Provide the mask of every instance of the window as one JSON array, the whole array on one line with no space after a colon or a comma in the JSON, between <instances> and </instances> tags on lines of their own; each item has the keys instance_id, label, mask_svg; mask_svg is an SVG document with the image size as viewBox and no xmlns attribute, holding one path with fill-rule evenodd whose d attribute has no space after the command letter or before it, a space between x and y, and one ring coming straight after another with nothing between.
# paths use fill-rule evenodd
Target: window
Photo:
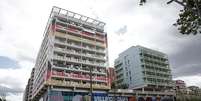
<instances>
[{"instance_id":1,"label":"window","mask_svg":"<svg viewBox=\"0 0 201 101\"><path fill-rule=\"evenodd\" d=\"M128 70L127 66L126 68L125 66L126 72Z\"/></svg>"},{"instance_id":2,"label":"window","mask_svg":"<svg viewBox=\"0 0 201 101\"><path fill-rule=\"evenodd\" d=\"M126 59L124 62L125 62L125 65L127 65Z\"/></svg>"}]
</instances>

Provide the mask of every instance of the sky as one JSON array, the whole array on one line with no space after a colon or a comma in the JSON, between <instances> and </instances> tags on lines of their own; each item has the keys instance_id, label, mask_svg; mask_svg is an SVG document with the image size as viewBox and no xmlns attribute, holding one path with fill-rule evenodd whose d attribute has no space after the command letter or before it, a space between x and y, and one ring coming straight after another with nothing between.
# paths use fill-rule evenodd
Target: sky
<instances>
[{"instance_id":1,"label":"sky","mask_svg":"<svg viewBox=\"0 0 201 101\"><path fill-rule=\"evenodd\" d=\"M172 26L175 23L181 8L179 5L174 3L169 5L165 4L167 0L149 0L149 2L143 6L138 6L139 0L0 0L0 49L0 86L3 86L11 88L24 90L26 84L30 76L31 70L34 66L37 54L39 50L43 37L43 33L52 7L56 6L78 13L97 19L106 23L105 30L108 34L109 63L112 68L114 59L118 57L118 54L132 46L139 45L166 53L169 58L170 65L174 79L180 79L186 81L188 86L193 85L201 87L201 40L201 35L181 35L178 31L176 27ZM9 101L22 101L22 94L13 95L12 94L7 97Z\"/></svg>"}]
</instances>

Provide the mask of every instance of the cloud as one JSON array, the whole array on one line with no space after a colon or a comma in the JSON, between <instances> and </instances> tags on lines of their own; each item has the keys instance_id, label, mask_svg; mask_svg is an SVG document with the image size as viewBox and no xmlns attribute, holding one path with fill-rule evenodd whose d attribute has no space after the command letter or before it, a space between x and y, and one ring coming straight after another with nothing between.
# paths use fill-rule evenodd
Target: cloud
<instances>
[{"instance_id":1,"label":"cloud","mask_svg":"<svg viewBox=\"0 0 201 101\"><path fill-rule=\"evenodd\" d=\"M12 59L8 57L2 56L0 56L0 68L5 69L13 68L12 69L20 68L20 67L17 61Z\"/></svg>"},{"instance_id":2,"label":"cloud","mask_svg":"<svg viewBox=\"0 0 201 101\"><path fill-rule=\"evenodd\" d=\"M0 32L2 29L2 27L0 23Z\"/></svg>"},{"instance_id":3,"label":"cloud","mask_svg":"<svg viewBox=\"0 0 201 101\"><path fill-rule=\"evenodd\" d=\"M201 36L182 36L172 24L177 20L180 7L179 5L175 4L166 5L166 0L152 0L147 3L143 6L139 6L139 0L107 0L107 2L103 0L89 0L85 1L81 0L73 0L69 1L63 0L16 0L3 0L0 4L0 10L1 14L0 19L0 56L6 57L20 65L18 69L0 69L0 83L8 86L16 88L23 89L27 83L28 78L30 75L31 69L34 65L35 60L43 38L43 34L52 6L57 6L78 13L94 18L97 18L102 21L106 22L106 30L105 30L108 34L109 56L110 66L113 66L114 59L117 58L118 54L130 47L134 45L140 45L157 50L161 51L168 54L171 66L175 77L183 77L179 79L184 79L191 84L199 85L201 83L194 80L195 78L200 80L200 62L201 58L200 53ZM9 99L17 100L13 96ZM195 77L191 75L197 75ZM193 79L190 81L188 80ZM16 98L20 99L19 97Z\"/></svg>"},{"instance_id":4,"label":"cloud","mask_svg":"<svg viewBox=\"0 0 201 101\"><path fill-rule=\"evenodd\" d=\"M188 76L192 76L196 75L201 76L201 64L188 64L190 65L186 64L188 65L182 65L182 67L176 68L173 72L173 73L175 77Z\"/></svg>"},{"instance_id":5,"label":"cloud","mask_svg":"<svg viewBox=\"0 0 201 101\"><path fill-rule=\"evenodd\" d=\"M18 58L22 61L26 61L33 62L34 64L35 60L34 58L27 55L19 54L18 53Z\"/></svg>"},{"instance_id":6,"label":"cloud","mask_svg":"<svg viewBox=\"0 0 201 101\"><path fill-rule=\"evenodd\" d=\"M177 80L184 80L188 87L189 86L197 86L201 87L200 83L201 85L201 76L198 76L194 75L196 76L192 76L178 77L174 79Z\"/></svg>"},{"instance_id":7,"label":"cloud","mask_svg":"<svg viewBox=\"0 0 201 101\"><path fill-rule=\"evenodd\" d=\"M15 95L13 94L9 96L7 96L7 101L22 101L23 97L23 94L19 94Z\"/></svg>"},{"instance_id":8,"label":"cloud","mask_svg":"<svg viewBox=\"0 0 201 101\"><path fill-rule=\"evenodd\" d=\"M127 26L125 24L123 27L119 28L116 32L117 35L124 35L127 31Z\"/></svg>"},{"instance_id":9,"label":"cloud","mask_svg":"<svg viewBox=\"0 0 201 101\"><path fill-rule=\"evenodd\" d=\"M27 62L20 62L19 64L21 68L17 69L0 69L0 85L2 85L16 90L20 90L24 89L28 81L29 76L30 78L31 68L27 68L32 65L34 65Z\"/></svg>"},{"instance_id":10,"label":"cloud","mask_svg":"<svg viewBox=\"0 0 201 101\"><path fill-rule=\"evenodd\" d=\"M18 79L18 78L10 76L5 76L3 79L1 76L0 80L0 84L3 85L8 86L10 88L18 89L22 89L22 88L18 86L21 85L21 82L15 80L17 79Z\"/></svg>"},{"instance_id":11,"label":"cloud","mask_svg":"<svg viewBox=\"0 0 201 101\"><path fill-rule=\"evenodd\" d=\"M5 91L3 93L8 94L13 94L22 93L23 90L19 89L18 90L14 89L4 86L0 85L0 91L3 90L1 91ZM2 92L0 92L1 94Z\"/></svg>"},{"instance_id":12,"label":"cloud","mask_svg":"<svg viewBox=\"0 0 201 101\"><path fill-rule=\"evenodd\" d=\"M200 35L196 36L193 36L183 37L183 42L178 43L175 48L175 52L170 54L170 62L172 67L174 71L173 72L175 77L181 76L198 75L201 73L201 66L200 62L201 58L200 51L201 53L201 45L200 47L201 41L200 43L201 38ZM173 46L172 48L174 48ZM176 39L176 36L175 37Z\"/></svg>"}]
</instances>

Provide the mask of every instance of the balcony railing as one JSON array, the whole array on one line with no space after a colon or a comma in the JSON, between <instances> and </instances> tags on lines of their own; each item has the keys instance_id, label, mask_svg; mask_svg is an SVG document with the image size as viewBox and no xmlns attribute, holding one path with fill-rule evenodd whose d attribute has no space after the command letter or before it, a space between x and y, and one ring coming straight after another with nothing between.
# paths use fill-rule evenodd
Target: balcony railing
<instances>
[{"instance_id":1,"label":"balcony railing","mask_svg":"<svg viewBox=\"0 0 201 101\"><path fill-rule=\"evenodd\" d=\"M86 54L79 52L77 52L75 51L62 48L57 48L59 47L53 49L56 51L58 51L66 54L70 54L80 56L86 57L91 59L95 59L103 61L105 61L105 58L103 56L99 56L94 54Z\"/></svg>"},{"instance_id":2,"label":"balcony railing","mask_svg":"<svg viewBox=\"0 0 201 101\"><path fill-rule=\"evenodd\" d=\"M66 61L77 63L88 65L93 66L105 67L107 65L104 63L100 63L92 61L85 60L87 61L84 60L72 58L69 58L67 57L54 55L53 58L57 60Z\"/></svg>"},{"instance_id":3,"label":"balcony railing","mask_svg":"<svg viewBox=\"0 0 201 101\"><path fill-rule=\"evenodd\" d=\"M89 75L90 71L88 70L86 70L80 69L82 67L78 67L80 68L78 69L72 68L68 68L64 66L65 67L53 66L53 68L61 70L65 70L70 71L79 72L88 73ZM97 71L92 71L93 74L106 75L106 72L100 71L101 72Z\"/></svg>"},{"instance_id":4,"label":"balcony railing","mask_svg":"<svg viewBox=\"0 0 201 101\"><path fill-rule=\"evenodd\" d=\"M68 43L58 40L53 41L58 44L66 45L67 46L75 48L82 49L89 51L97 52L98 53L105 54L105 51L100 49L99 50L94 48L91 48L87 46L86 47L79 45L77 45L73 43Z\"/></svg>"},{"instance_id":5,"label":"balcony railing","mask_svg":"<svg viewBox=\"0 0 201 101\"><path fill-rule=\"evenodd\" d=\"M53 69L52 73L52 77L64 78L69 79L74 79L81 80L90 81L90 75L88 74L84 75L82 74L70 73L62 72L54 71ZM108 78L107 77L99 76L92 76L92 80L95 81L99 82L103 82L107 83L108 81L107 82Z\"/></svg>"},{"instance_id":6,"label":"balcony railing","mask_svg":"<svg viewBox=\"0 0 201 101\"><path fill-rule=\"evenodd\" d=\"M105 47L105 43L98 42L90 40L85 38L77 37L72 35L66 34L66 37L76 41L79 41L80 43L80 41L85 43L90 44L96 45L100 47L104 47L103 48ZM76 30L77 29L68 28L67 27L67 31L75 34L80 35L80 31ZM66 27L65 27L58 25L56 27L57 29L65 31L66 29ZM89 37L85 34L81 34L81 35ZM104 42L104 40L100 40L99 38L97 39ZM94 38L94 37L90 36L90 38ZM59 32L56 32L57 35ZM95 39L96 38L98 37L95 37Z\"/></svg>"},{"instance_id":7,"label":"balcony railing","mask_svg":"<svg viewBox=\"0 0 201 101\"><path fill-rule=\"evenodd\" d=\"M54 85L66 87L70 87L85 88L90 88L90 83L82 84L84 83L79 83L71 81L67 81L55 80L50 80L46 82L48 85ZM110 89L110 87L106 85L102 84L92 84L93 89Z\"/></svg>"}]
</instances>

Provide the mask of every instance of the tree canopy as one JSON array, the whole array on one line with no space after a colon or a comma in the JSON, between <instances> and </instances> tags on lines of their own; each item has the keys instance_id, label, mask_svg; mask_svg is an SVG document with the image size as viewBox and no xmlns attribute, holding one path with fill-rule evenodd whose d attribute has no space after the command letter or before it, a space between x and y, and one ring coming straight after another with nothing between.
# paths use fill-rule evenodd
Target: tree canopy
<instances>
[{"instance_id":1,"label":"tree canopy","mask_svg":"<svg viewBox=\"0 0 201 101\"><path fill-rule=\"evenodd\" d=\"M179 17L176 22L176 23L172 24L177 27L180 32L180 33L188 35L190 34L197 35L195 34L200 34L201 32L201 0L170 0L166 2L168 3L167 4L173 3L174 2L178 4L184 8L181 11L180 9ZM140 5L144 5L147 1L148 0L140 0Z\"/></svg>"}]
</instances>

